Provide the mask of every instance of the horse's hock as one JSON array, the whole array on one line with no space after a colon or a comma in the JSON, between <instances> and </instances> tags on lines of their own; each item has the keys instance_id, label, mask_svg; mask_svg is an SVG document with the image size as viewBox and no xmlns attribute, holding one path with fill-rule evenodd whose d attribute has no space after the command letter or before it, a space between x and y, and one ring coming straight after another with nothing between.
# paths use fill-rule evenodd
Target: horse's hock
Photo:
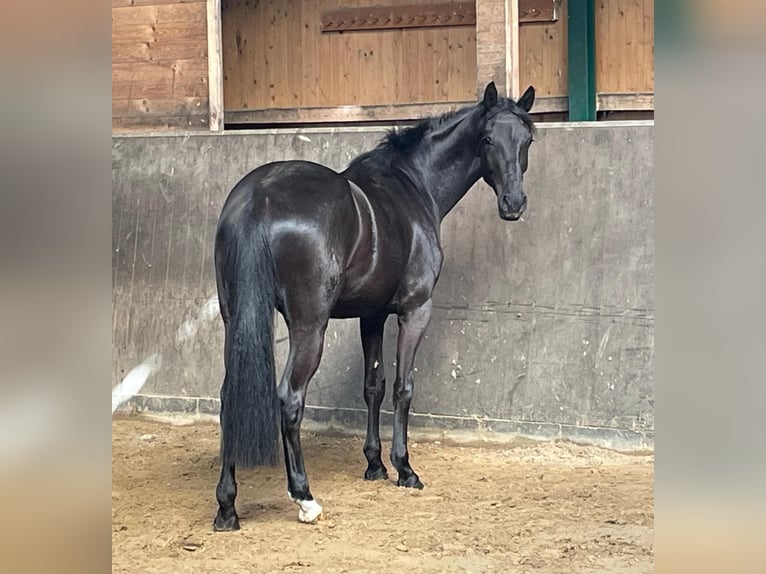
<instances>
[{"instance_id":1,"label":"horse's hock","mask_svg":"<svg viewBox=\"0 0 766 574\"><path fill-rule=\"evenodd\" d=\"M512 432L534 438L567 438L620 449L650 448L653 443L653 198L653 124L635 122L586 125L540 124L524 184L530 202L522 221L511 224L498 220L495 197L485 184L479 183L443 222L444 268L435 293L433 317L417 357L411 427L500 439ZM375 146L385 130L320 128L211 135L113 136L113 385L153 354L161 354L162 364L125 408L198 416L217 414L223 372L223 327L210 300L216 293L212 257L213 231L224 197L241 176L256 166L279 159L307 159L342 170L354 156ZM306 417L315 424L365 429L362 358L357 320L330 321L322 362L309 387ZM383 353L388 385L381 424L390 427L391 383L394 378L396 320L390 318ZM279 323L276 336L278 368L283 364L287 351L284 325Z\"/></svg>"}]
</instances>

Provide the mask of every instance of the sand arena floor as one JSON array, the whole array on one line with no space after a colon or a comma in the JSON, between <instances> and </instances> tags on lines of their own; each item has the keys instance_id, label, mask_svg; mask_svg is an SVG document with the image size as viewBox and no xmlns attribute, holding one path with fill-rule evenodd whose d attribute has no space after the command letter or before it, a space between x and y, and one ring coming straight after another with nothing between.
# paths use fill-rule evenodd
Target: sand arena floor
<instances>
[{"instance_id":1,"label":"sand arena floor","mask_svg":"<svg viewBox=\"0 0 766 574\"><path fill-rule=\"evenodd\" d=\"M319 436L305 431L303 435L304 452L313 494L325 509L321 520L311 525L297 523L297 507L287 499L283 465L238 472L239 493L237 503L242 529L233 533L214 533L211 524L217 507L214 492L219 472L218 460L219 434L217 425L204 423L182 426L136 418L117 418L113 425L112 548L113 573L298 572L305 573L380 572L576 572L643 573L653 571L653 456L625 454L563 442L537 443L524 441L502 446L459 446L410 440L410 460L426 486L422 491L397 488L392 481L369 482L362 479L365 466L361 438ZM384 462L388 456L388 445L384 443Z\"/></svg>"}]
</instances>

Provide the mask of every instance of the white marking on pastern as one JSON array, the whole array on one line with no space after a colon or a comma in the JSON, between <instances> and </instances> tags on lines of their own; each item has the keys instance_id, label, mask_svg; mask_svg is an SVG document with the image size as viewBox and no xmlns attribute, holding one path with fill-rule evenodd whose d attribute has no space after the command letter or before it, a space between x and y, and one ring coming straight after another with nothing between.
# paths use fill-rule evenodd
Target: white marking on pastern
<instances>
[{"instance_id":1,"label":"white marking on pastern","mask_svg":"<svg viewBox=\"0 0 766 574\"><path fill-rule=\"evenodd\" d=\"M319 518L323 511L322 507L314 500L297 500L290 497L292 501L299 505L298 521L304 523L313 523Z\"/></svg>"}]
</instances>

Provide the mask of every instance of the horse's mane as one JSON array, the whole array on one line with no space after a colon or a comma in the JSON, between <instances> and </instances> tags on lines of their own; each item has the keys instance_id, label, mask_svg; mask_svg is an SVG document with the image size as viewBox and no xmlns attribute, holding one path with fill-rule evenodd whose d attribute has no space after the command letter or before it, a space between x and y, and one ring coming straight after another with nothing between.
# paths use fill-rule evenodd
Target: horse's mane
<instances>
[{"instance_id":1,"label":"horse's mane","mask_svg":"<svg viewBox=\"0 0 766 574\"><path fill-rule=\"evenodd\" d=\"M422 119L412 126L404 128L393 128L387 132L383 139L376 148L360 155L351 161L349 168L371 161L378 163L384 168L389 168L394 161L407 156L429 134L453 120L460 120L475 110L478 106L474 105L439 115ZM498 98L498 103L489 111L488 118L500 112L509 111L513 113L534 133L535 127L532 119L527 112L515 103L512 99L504 98Z\"/></svg>"}]
</instances>

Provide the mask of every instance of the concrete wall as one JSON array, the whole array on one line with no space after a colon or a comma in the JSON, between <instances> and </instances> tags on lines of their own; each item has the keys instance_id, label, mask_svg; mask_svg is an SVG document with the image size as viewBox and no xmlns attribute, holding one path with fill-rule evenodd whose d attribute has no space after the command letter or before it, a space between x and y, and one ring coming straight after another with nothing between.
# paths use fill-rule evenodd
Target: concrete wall
<instances>
[{"instance_id":1,"label":"concrete wall","mask_svg":"<svg viewBox=\"0 0 766 574\"><path fill-rule=\"evenodd\" d=\"M530 203L523 222L510 223L499 220L493 193L484 183L478 183L443 223L445 267L434 297L435 312L418 357L412 426L519 433L530 437L564 437L619 448L641 448L653 445L653 330L654 324L653 253L653 125L644 123L600 124L586 125L540 125L525 184ZM219 317L205 313L205 302L215 295L212 253L214 228L224 197L241 176L260 163L287 158L310 159L340 170L353 156L374 146L384 132L382 128L321 129L175 136L114 136L113 141L113 385L153 353L162 354L162 365L131 403L141 409L216 414L222 373L222 325ZM363 428L362 359L357 320L332 321L322 363L309 388L307 418ZM383 409L389 410L397 325L393 316L388 323L384 353L389 387ZM286 355L285 330L280 318L276 351L280 366Z\"/></svg>"}]
</instances>

